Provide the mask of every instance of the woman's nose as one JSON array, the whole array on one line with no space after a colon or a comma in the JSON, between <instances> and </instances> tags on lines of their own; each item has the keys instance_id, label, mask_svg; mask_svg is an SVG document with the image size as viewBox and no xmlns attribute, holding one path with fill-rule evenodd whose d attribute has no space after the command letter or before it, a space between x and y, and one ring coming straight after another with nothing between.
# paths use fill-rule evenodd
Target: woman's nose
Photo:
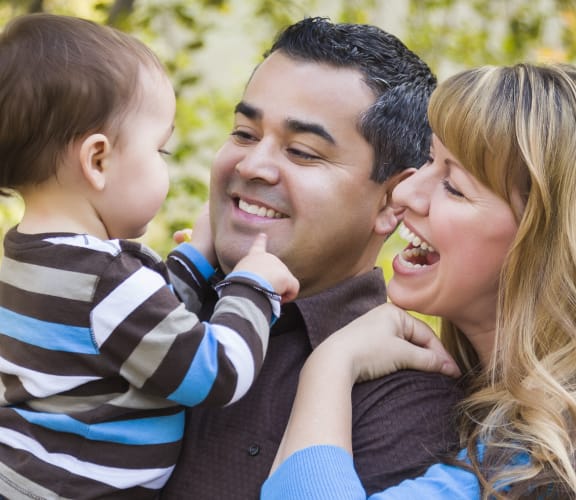
<instances>
[{"instance_id":1,"label":"woman's nose","mask_svg":"<svg viewBox=\"0 0 576 500\"><path fill-rule=\"evenodd\" d=\"M405 208L423 215L427 214L433 188L436 184L435 174L430 166L424 166L408 177L397 184L392 193L392 200L395 205Z\"/></svg>"}]
</instances>

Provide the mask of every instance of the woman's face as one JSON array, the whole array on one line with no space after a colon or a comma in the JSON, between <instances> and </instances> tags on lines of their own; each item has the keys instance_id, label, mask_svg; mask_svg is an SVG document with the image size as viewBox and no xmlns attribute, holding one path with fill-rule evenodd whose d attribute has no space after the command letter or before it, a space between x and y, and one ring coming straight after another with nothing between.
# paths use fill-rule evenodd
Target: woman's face
<instances>
[{"instance_id":1,"label":"woman's face","mask_svg":"<svg viewBox=\"0 0 576 500\"><path fill-rule=\"evenodd\" d=\"M388 288L390 299L401 307L426 314L441 316L453 322L468 335L478 331L492 331L495 325L498 279L505 257L517 231L517 222L509 205L464 169L445 146L434 135L432 143L430 160L413 175L399 184L393 192L393 202L405 208L403 225L399 234L410 243L393 261L394 274Z\"/></svg>"}]
</instances>

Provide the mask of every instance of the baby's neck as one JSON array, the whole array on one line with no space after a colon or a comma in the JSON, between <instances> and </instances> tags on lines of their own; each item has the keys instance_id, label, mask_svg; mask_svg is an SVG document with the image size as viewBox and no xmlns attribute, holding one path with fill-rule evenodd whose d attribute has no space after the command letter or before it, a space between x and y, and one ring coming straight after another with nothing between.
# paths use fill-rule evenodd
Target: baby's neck
<instances>
[{"instance_id":1,"label":"baby's neck","mask_svg":"<svg viewBox=\"0 0 576 500\"><path fill-rule=\"evenodd\" d=\"M22 196L24 203L24 214L18 226L18 231L27 234L52 233L66 233L89 234L102 239L108 239L106 229L95 213L90 203L81 194L64 191L60 186L47 184L22 191Z\"/></svg>"}]
</instances>

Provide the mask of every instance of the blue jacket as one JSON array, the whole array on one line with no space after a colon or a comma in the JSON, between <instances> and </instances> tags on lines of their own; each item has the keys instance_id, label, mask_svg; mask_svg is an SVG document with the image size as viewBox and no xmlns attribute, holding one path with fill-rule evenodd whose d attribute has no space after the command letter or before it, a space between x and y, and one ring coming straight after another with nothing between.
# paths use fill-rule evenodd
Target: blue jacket
<instances>
[{"instance_id":1,"label":"blue jacket","mask_svg":"<svg viewBox=\"0 0 576 500\"><path fill-rule=\"evenodd\" d=\"M443 464L436 464L430 467L424 475L412 480L406 480L395 486L368 497L354 469L352 456L342 448L331 446L313 446L297 452L290 456L268 479L264 484L261 493L261 500L361 500L410 500L471 500L480 499L480 488L478 480L474 474L462 468ZM461 451L459 458L465 457L465 452Z\"/></svg>"}]
</instances>

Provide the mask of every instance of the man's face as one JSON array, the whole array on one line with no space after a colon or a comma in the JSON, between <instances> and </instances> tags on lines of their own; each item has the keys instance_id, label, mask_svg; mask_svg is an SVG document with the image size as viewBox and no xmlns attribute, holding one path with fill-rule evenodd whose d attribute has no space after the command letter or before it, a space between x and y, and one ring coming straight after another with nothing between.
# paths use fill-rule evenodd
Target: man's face
<instances>
[{"instance_id":1,"label":"man's face","mask_svg":"<svg viewBox=\"0 0 576 500\"><path fill-rule=\"evenodd\" d=\"M373 161L373 149L361 135L357 127L361 114L374 102L374 96L356 71L294 60L276 51L256 69L236 110L233 131L216 156L211 173L211 220L217 256L224 271L229 272L248 249L257 234L262 231L268 235L268 250L285 262L301 283L301 296L312 295L349 277L371 270L384 237L375 230L385 199L385 187L370 180Z\"/></svg>"}]
</instances>

